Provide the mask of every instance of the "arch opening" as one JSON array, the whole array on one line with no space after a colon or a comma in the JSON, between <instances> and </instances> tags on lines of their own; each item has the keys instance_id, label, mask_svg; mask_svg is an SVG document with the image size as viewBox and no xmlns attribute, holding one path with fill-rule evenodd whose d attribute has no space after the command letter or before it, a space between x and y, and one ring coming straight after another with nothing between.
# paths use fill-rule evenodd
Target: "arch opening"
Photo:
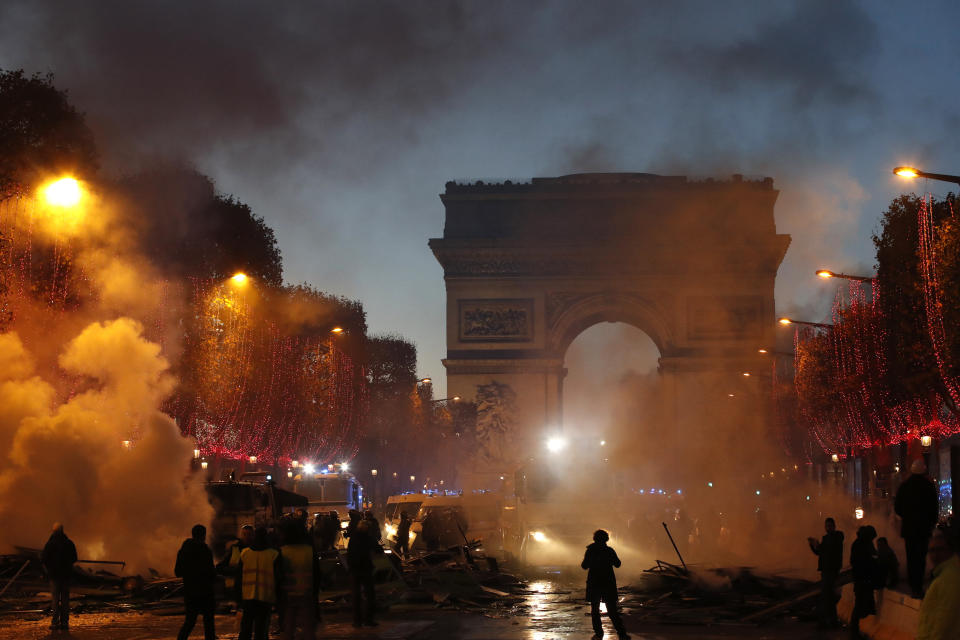
<instances>
[{"instance_id":1,"label":"arch opening","mask_svg":"<svg viewBox=\"0 0 960 640\"><path fill-rule=\"evenodd\" d=\"M621 440L613 434L623 429L624 414L634 412L648 413L654 409L651 404L657 401L659 349L648 334L634 325L622 322L599 322L588 327L573 339L564 355L565 376L562 388L562 424L565 432L572 432L580 436L592 436L598 440Z\"/></svg>"}]
</instances>

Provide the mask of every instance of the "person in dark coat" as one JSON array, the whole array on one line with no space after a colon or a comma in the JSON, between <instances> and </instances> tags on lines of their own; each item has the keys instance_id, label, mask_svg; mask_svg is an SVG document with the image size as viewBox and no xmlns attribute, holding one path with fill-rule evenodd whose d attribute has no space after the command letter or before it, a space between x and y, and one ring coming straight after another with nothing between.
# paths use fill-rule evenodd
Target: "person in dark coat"
<instances>
[{"instance_id":1,"label":"person in dark coat","mask_svg":"<svg viewBox=\"0 0 960 640\"><path fill-rule=\"evenodd\" d=\"M69 630L69 603L70 585L73 572L73 566L78 558L75 544L65 535L62 524L55 523L51 534L42 551L41 562L51 582L52 612L52 618L50 629L56 629Z\"/></svg>"},{"instance_id":2,"label":"person in dark coat","mask_svg":"<svg viewBox=\"0 0 960 640\"><path fill-rule=\"evenodd\" d=\"M922 598L927 549L933 529L938 519L939 505L938 494L935 484L926 475L926 466L922 458L918 458L912 462L910 477L901 484L896 494L894 512L902 519L901 534L904 540L907 566L907 575L912 594L916 598Z\"/></svg>"},{"instance_id":3,"label":"person in dark coat","mask_svg":"<svg viewBox=\"0 0 960 640\"><path fill-rule=\"evenodd\" d=\"M899 582L899 561L894 551L889 545L887 538L881 537L877 539L878 568L879 582L883 588L895 588Z\"/></svg>"},{"instance_id":4,"label":"person in dark coat","mask_svg":"<svg viewBox=\"0 0 960 640\"><path fill-rule=\"evenodd\" d=\"M377 625L374 619L376 608L376 601L374 579L374 567L372 554L377 546L370 532L369 522L365 520L360 520L349 537L347 552L347 563L351 580L352 598L354 618L353 625L356 627Z\"/></svg>"},{"instance_id":5,"label":"person in dark coat","mask_svg":"<svg viewBox=\"0 0 960 640\"><path fill-rule=\"evenodd\" d=\"M397 535L396 533L398 547L402 558L406 560L409 555L409 534L412 521L406 511L401 511L400 521L397 527Z\"/></svg>"},{"instance_id":6,"label":"person in dark coat","mask_svg":"<svg viewBox=\"0 0 960 640\"><path fill-rule=\"evenodd\" d=\"M609 538L608 532L598 529L593 536L594 543L587 546L581 566L587 572L586 598L591 604L591 616L594 633L593 640L598 640L603 637L603 631L600 613L600 601L604 602L609 616L619 638L628 638L618 607L617 587L614 569L622 565L614 549L606 545Z\"/></svg>"},{"instance_id":7,"label":"person in dark coat","mask_svg":"<svg viewBox=\"0 0 960 640\"><path fill-rule=\"evenodd\" d=\"M214 621L215 611L214 589L216 577L216 572L212 552L205 542L206 528L198 523L192 529L190 538L184 541L177 555L175 570L175 575L182 578L185 609L185 620L178 634L178 640L186 640L194 628L198 615L203 615L204 633L205 640L216 640Z\"/></svg>"},{"instance_id":8,"label":"person in dark coat","mask_svg":"<svg viewBox=\"0 0 960 640\"><path fill-rule=\"evenodd\" d=\"M839 626L836 608L837 599L836 594L836 582L842 566L844 533L836 530L835 520L828 516L824 521L825 534L819 542L814 538L807 538L812 552L818 556L818 564L817 568L821 575L821 592L817 607L819 626L822 628Z\"/></svg>"},{"instance_id":9,"label":"person in dark coat","mask_svg":"<svg viewBox=\"0 0 960 640\"><path fill-rule=\"evenodd\" d=\"M877 534L873 526L867 525L859 528L857 532L857 539L851 544L850 561L854 586L854 604L850 623L851 637L857 639L861 638L859 631L859 621L866 616L876 614L876 607L874 597L874 591L878 574L877 555L873 542Z\"/></svg>"}]
</instances>

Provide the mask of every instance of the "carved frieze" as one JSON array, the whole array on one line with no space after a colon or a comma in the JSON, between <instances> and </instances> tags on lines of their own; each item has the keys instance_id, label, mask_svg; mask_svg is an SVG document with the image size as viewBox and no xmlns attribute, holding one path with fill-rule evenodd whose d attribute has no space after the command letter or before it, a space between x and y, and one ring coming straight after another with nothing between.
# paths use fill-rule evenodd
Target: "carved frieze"
<instances>
[{"instance_id":1,"label":"carved frieze","mask_svg":"<svg viewBox=\"0 0 960 640\"><path fill-rule=\"evenodd\" d=\"M481 299L459 300L459 341L464 342L520 342L533 340L533 299L525 298L521 299Z\"/></svg>"}]
</instances>

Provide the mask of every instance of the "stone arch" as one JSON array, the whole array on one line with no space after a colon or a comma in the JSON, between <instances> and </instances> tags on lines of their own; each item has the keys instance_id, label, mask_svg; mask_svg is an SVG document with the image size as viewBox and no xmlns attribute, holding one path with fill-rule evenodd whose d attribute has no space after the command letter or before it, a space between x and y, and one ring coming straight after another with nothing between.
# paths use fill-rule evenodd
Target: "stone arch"
<instances>
[{"instance_id":1,"label":"stone arch","mask_svg":"<svg viewBox=\"0 0 960 640\"><path fill-rule=\"evenodd\" d=\"M643 296L627 292L601 292L577 295L566 305L557 311L555 319L549 329L548 343L554 352L563 357L571 343L584 331L594 325L603 322L621 322L632 325L647 334L657 347L661 354L669 353L673 338L668 312L662 304L658 304Z\"/></svg>"},{"instance_id":2,"label":"stone arch","mask_svg":"<svg viewBox=\"0 0 960 640\"><path fill-rule=\"evenodd\" d=\"M710 422L710 414L688 399L704 396L702 379L713 373L765 369L757 346L772 344L775 326L774 281L791 238L776 231L773 208L778 195L771 178L691 181L684 177L633 173L613 173L534 178L529 182L449 183L440 197L446 210L444 234L428 243L443 268L446 289L447 393L473 399L477 386L497 382L510 385L516 393L518 409L517 457L533 455L535 443L546 425L557 424L561 413L564 351L578 334L597 322L623 321L646 332L660 351L660 370L670 372L669 393L677 421L696 429Z\"/></svg>"}]
</instances>

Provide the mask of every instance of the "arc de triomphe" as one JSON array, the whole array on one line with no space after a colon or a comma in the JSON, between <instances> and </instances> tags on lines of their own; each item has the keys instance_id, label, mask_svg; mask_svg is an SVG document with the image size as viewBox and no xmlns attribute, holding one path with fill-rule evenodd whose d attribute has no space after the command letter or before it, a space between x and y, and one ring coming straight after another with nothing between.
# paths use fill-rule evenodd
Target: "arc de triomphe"
<instances>
[{"instance_id":1,"label":"arc de triomphe","mask_svg":"<svg viewBox=\"0 0 960 640\"><path fill-rule=\"evenodd\" d=\"M477 386L495 381L509 384L518 395L518 445L523 452L537 445L545 433L561 429L565 350L578 334L599 321L626 322L646 332L660 350L660 372L671 373L665 399L679 424L699 424L719 391L707 380L767 369L756 349L774 344L774 280L791 238L775 231L774 205L778 195L771 178L692 181L685 177L632 173L614 173L535 178L526 183L447 183L441 198L446 210L444 234L428 243L444 270L447 298L447 395L473 399Z\"/></svg>"}]
</instances>

